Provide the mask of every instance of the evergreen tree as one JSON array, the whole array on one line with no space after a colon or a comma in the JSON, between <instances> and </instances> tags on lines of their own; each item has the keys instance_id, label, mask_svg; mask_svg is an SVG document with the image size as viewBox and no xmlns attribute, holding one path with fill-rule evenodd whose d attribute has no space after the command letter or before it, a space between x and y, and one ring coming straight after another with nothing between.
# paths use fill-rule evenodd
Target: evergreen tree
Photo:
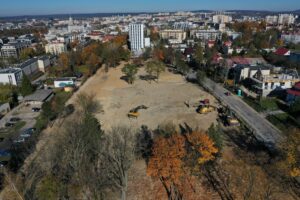
<instances>
[{"instance_id":1,"label":"evergreen tree","mask_svg":"<svg viewBox=\"0 0 300 200\"><path fill-rule=\"evenodd\" d=\"M22 96L26 96L32 94L34 92L34 88L29 79L25 74L23 74L22 81L20 88L20 92Z\"/></svg>"}]
</instances>

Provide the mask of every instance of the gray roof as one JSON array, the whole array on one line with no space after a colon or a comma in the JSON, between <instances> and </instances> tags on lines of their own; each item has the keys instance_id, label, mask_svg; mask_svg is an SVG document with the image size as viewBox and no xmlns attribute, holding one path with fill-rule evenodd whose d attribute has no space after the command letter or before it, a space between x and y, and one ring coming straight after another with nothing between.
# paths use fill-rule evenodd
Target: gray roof
<instances>
[{"instance_id":1,"label":"gray roof","mask_svg":"<svg viewBox=\"0 0 300 200\"><path fill-rule=\"evenodd\" d=\"M4 68L6 69L1 69L0 72L0 74L10 74L15 73L21 71L21 69L17 68Z\"/></svg>"},{"instance_id":2,"label":"gray roof","mask_svg":"<svg viewBox=\"0 0 300 200\"><path fill-rule=\"evenodd\" d=\"M34 93L30 95L25 97L24 100L25 101L36 101L43 102L47 100L53 93L53 91L52 90L48 90L47 88L47 90L41 89L42 90L38 90L34 92Z\"/></svg>"}]
</instances>

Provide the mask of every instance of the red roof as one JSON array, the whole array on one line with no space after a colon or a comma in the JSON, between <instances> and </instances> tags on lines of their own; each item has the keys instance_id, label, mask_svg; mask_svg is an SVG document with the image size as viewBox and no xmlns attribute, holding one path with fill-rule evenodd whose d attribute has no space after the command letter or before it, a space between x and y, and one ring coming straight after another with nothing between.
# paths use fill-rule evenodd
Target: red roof
<instances>
[{"instance_id":1,"label":"red roof","mask_svg":"<svg viewBox=\"0 0 300 200\"><path fill-rule=\"evenodd\" d=\"M249 65L250 64L248 60L242 57L232 57L231 59L234 64Z\"/></svg>"},{"instance_id":2,"label":"red roof","mask_svg":"<svg viewBox=\"0 0 300 200\"><path fill-rule=\"evenodd\" d=\"M281 47L277 49L275 53L275 54L284 56L285 55L289 52L289 50L285 48Z\"/></svg>"},{"instance_id":3,"label":"red roof","mask_svg":"<svg viewBox=\"0 0 300 200\"><path fill-rule=\"evenodd\" d=\"M289 94L296 96L300 96L300 82L297 82L292 89L288 89L287 92Z\"/></svg>"},{"instance_id":4,"label":"red roof","mask_svg":"<svg viewBox=\"0 0 300 200\"><path fill-rule=\"evenodd\" d=\"M300 96L300 91L298 91L293 89L289 89L288 91L287 89L287 93L295 96Z\"/></svg>"}]
</instances>

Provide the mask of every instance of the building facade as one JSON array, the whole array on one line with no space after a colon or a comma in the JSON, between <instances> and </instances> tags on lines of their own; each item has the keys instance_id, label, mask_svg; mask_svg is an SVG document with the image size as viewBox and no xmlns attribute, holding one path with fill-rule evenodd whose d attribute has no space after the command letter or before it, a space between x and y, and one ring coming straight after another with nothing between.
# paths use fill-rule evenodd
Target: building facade
<instances>
[{"instance_id":1,"label":"building facade","mask_svg":"<svg viewBox=\"0 0 300 200\"><path fill-rule=\"evenodd\" d=\"M144 25L142 24L130 24L129 27L129 35L130 45L131 51L135 54L140 54L144 48Z\"/></svg>"},{"instance_id":2,"label":"building facade","mask_svg":"<svg viewBox=\"0 0 300 200\"><path fill-rule=\"evenodd\" d=\"M61 42L50 42L52 43L47 43L49 44L45 45L45 49L46 53L55 54L53 55L58 55L62 53L67 52L67 45L65 43Z\"/></svg>"},{"instance_id":3,"label":"building facade","mask_svg":"<svg viewBox=\"0 0 300 200\"><path fill-rule=\"evenodd\" d=\"M19 58L21 51L29 46L26 42L10 42L6 44L4 44L1 48L1 56L4 58L14 57L15 58Z\"/></svg>"},{"instance_id":4,"label":"building facade","mask_svg":"<svg viewBox=\"0 0 300 200\"><path fill-rule=\"evenodd\" d=\"M0 70L0 83L3 84L7 84L16 85L16 86L21 84L22 76L22 70L18 68L6 68L8 69L4 69Z\"/></svg>"},{"instance_id":5,"label":"building facade","mask_svg":"<svg viewBox=\"0 0 300 200\"><path fill-rule=\"evenodd\" d=\"M160 36L162 39L166 39L176 40L179 42L177 43L182 43L182 41L186 39L186 32L182 30L178 29L180 30L164 30L160 31Z\"/></svg>"}]
</instances>

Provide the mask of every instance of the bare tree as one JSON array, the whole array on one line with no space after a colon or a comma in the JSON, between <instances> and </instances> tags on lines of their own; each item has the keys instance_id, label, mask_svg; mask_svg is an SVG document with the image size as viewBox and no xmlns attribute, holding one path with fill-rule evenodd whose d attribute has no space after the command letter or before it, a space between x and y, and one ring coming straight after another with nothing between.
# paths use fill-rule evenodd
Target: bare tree
<instances>
[{"instance_id":1,"label":"bare tree","mask_svg":"<svg viewBox=\"0 0 300 200\"><path fill-rule=\"evenodd\" d=\"M127 186L128 176L128 172L135 158L134 156L135 150L135 132L128 127L122 126L113 127L111 131L107 133L101 153L102 157L107 166L107 170L109 179L115 187L121 190L121 199L124 200L126 199Z\"/></svg>"}]
</instances>

